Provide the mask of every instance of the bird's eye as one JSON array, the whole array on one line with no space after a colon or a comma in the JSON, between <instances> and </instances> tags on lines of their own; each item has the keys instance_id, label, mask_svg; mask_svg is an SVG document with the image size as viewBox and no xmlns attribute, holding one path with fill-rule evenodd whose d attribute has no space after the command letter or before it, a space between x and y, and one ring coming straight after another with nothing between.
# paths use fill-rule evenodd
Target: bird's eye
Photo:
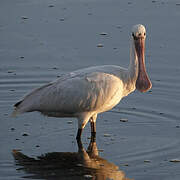
<instances>
[{"instance_id":1,"label":"bird's eye","mask_svg":"<svg viewBox=\"0 0 180 180\"><path fill-rule=\"evenodd\" d=\"M135 37L134 33L132 33L132 36Z\"/></svg>"},{"instance_id":2,"label":"bird's eye","mask_svg":"<svg viewBox=\"0 0 180 180\"><path fill-rule=\"evenodd\" d=\"M146 33L144 33L144 36L146 36Z\"/></svg>"},{"instance_id":3,"label":"bird's eye","mask_svg":"<svg viewBox=\"0 0 180 180\"><path fill-rule=\"evenodd\" d=\"M141 36L141 33L137 34L140 36Z\"/></svg>"}]
</instances>

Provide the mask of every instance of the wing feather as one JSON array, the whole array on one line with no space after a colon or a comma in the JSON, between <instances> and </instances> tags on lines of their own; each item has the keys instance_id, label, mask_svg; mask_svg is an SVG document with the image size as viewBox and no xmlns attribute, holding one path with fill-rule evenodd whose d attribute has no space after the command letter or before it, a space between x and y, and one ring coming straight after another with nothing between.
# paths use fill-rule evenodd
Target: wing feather
<instances>
[{"instance_id":1,"label":"wing feather","mask_svg":"<svg viewBox=\"0 0 180 180\"><path fill-rule=\"evenodd\" d=\"M62 114L64 116L70 114L82 112L87 111L94 111L98 109L105 108L105 106L110 107L111 103L116 104L120 101L121 97L121 89L122 81L117 77L111 74L106 73L102 72L88 72L84 73L76 71L72 73L69 73L52 82L34 90L32 92L25 96L23 100L15 104L15 111L19 113L35 111L46 112L53 112ZM111 102L114 97L113 101L117 101L117 103Z\"/></svg>"}]
</instances>

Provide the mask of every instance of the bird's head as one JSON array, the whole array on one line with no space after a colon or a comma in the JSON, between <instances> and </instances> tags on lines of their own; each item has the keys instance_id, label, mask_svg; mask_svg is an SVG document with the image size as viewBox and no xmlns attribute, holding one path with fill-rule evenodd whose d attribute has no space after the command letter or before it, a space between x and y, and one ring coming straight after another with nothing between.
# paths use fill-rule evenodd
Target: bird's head
<instances>
[{"instance_id":1,"label":"bird's head","mask_svg":"<svg viewBox=\"0 0 180 180\"><path fill-rule=\"evenodd\" d=\"M145 46L146 30L144 26L140 24L136 24L138 25L134 25L132 29L132 33L133 41L135 49L135 53L138 60L138 76L136 82L136 89L140 91L141 92L145 92L149 90L152 86L151 82L147 74L145 66L145 55L144 57L145 51Z\"/></svg>"},{"instance_id":2,"label":"bird's head","mask_svg":"<svg viewBox=\"0 0 180 180\"><path fill-rule=\"evenodd\" d=\"M134 25L132 29L132 35L134 40L138 40L140 38L141 39L145 39L146 37L146 30L144 26L140 24L136 24L138 25Z\"/></svg>"}]
</instances>

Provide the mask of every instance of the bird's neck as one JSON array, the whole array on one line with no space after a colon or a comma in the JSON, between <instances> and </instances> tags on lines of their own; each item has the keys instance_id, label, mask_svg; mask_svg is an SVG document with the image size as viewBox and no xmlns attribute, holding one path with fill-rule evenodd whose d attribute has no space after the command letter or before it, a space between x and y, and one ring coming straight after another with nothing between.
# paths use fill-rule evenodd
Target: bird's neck
<instances>
[{"instance_id":1,"label":"bird's neck","mask_svg":"<svg viewBox=\"0 0 180 180\"><path fill-rule=\"evenodd\" d=\"M127 73L127 79L125 87L125 90L127 95L132 92L136 89L136 82L138 75L138 60L137 55L135 50L135 46L134 45L133 40L131 41L130 54L130 61Z\"/></svg>"},{"instance_id":2,"label":"bird's neck","mask_svg":"<svg viewBox=\"0 0 180 180\"><path fill-rule=\"evenodd\" d=\"M135 46L133 42L133 40L131 40L130 55L130 61L128 69L129 77L129 79L130 81L135 83L137 79L138 75L138 58L135 50Z\"/></svg>"}]
</instances>

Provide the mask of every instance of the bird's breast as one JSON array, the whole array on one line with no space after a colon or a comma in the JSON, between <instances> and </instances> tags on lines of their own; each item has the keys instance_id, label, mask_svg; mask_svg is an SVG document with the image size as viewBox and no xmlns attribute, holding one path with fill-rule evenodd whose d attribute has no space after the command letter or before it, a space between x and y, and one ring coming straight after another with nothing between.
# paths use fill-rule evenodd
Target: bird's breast
<instances>
[{"instance_id":1,"label":"bird's breast","mask_svg":"<svg viewBox=\"0 0 180 180\"><path fill-rule=\"evenodd\" d=\"M109 110L119 103L120 99L121 100L123 92L123 85L121 80L117 77L111 74L101 73L94 73L87 77L86 78L89 88L87 96L87 101L82 101L82 103L85 102L85 106L89 106L90 111L91 110L94 110L98 112L103 112Z\"/></svg>"}]
</instances>

